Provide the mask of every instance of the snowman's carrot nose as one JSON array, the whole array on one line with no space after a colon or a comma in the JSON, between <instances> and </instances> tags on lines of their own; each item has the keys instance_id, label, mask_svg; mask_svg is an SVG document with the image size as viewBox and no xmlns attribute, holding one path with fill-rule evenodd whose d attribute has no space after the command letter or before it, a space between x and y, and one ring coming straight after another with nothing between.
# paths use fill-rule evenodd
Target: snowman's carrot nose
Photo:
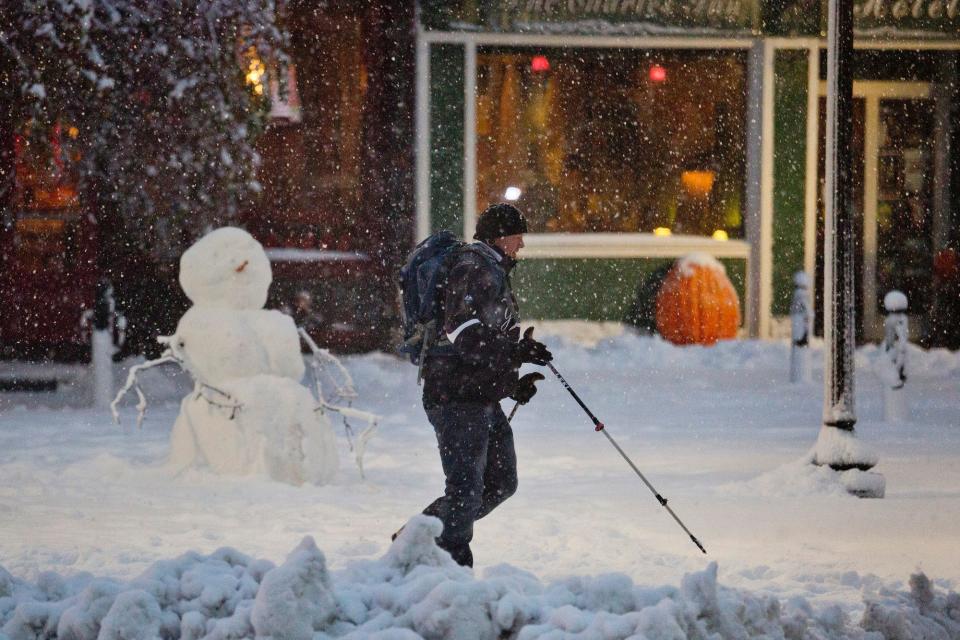
<instances>
[{"instance_id":1,"label":"snowman's carrot nose","mask_svg":"<svg viewBox=\"0 0 960 640\"><path fill-rule=\"evenodd\" d=\"M245 260L242 264L235 268L235 272L239 273L243 271L248 264L249 260Z\"/></svg>"}]
</instances>

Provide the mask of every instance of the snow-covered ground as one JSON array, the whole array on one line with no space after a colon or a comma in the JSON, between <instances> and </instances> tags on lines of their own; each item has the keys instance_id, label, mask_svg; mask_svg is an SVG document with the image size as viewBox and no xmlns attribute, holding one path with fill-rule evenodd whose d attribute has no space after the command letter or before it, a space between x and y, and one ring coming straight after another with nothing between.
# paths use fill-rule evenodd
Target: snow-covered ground
<instances>
[{"instance_id":1,"label":"snow-covered ground","mask_svg":"<svg viewBox=\"0 0 960 640\"><path fill-rule=\"evenodd\" d=\"M474 572L458 569L432 547L431 519L413 524L391 550L390 535L442 491L442 476L433 433L421 410L415 368L384 353L345 358L362 398L357 406L385 416L378 435L368 445L362 481L338 423L341 469L333 485L293 487L262 478L217 476L197 470L174 475L164 464L172 425L190 380L169 370L151 372L143 382L151 404L142 431L135 428L135 409L125 407L122 426L113 426L108 412L73 405L83 398L83 382L56 394L0 393L0 638L44 637L103 638L241 638L258 634L278 638L370 637L667 638L745 637L832 638L847 637L960 638L960 578L960 353L909 351L910 422L883 423L879 382L872 370L876 347L857 351L857 435L877 453L887 485L882 500L860 500L844 493L830 471L801 463L818 433L822 409L821 352L814 348L814 383L789 384L789 350L785 342L735 341L709 348L672 346L660 340L624 333L617 325L543 324L556 366L710 553L703 556L555 380L545 380L537 397L514 417L520 480L518 493L476 526Z\"/></svg>"}]
</instances>

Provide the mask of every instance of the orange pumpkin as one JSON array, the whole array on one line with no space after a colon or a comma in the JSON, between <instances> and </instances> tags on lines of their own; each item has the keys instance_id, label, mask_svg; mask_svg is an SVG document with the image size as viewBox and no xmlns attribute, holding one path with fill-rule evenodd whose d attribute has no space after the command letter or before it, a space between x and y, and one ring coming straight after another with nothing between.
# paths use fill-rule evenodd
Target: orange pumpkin
<instances>
[{"instance_id":1,"label":"orange pumpkin","mask_svg":"<svg viewBox=\"0 0 960 640\"><path fill-rule=\"evenodd\" d=\"M710 256L703 254L692 254L678 260L666 276L656 297L656 323L658 331L673 344L715 344L719 339L735 338L740 322L740 305L738 296L722 264Z\"/></svg>"}]
</instances>

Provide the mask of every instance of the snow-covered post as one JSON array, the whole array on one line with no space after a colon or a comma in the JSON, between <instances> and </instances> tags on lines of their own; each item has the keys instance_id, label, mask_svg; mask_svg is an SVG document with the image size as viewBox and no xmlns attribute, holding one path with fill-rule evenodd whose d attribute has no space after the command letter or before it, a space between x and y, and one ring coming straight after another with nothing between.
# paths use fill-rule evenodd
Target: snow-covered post
<instances>
[{"instance_id":1,"label":"snow-covered post","mask_svg":"<svg viewBox=\"0 0 960 640\"><path fill-rule=\"evenodd\" d=\"M853 0L828 0L825 196L824 311L824 407L823 420L811 461L844 472L842 480L848 491L862 497L882 497L884 493L883 475L863 472L877 464L877 457L859 442L855 436L854 385L855 317L854 262L855 249L853 149Z\"/></svg>"},{"instance_id":2,"label":"snow-covered post","mask_svg":"<svg viewBox=\"0 0 960 640\"><path fill-rule=\"evenodd\" d=\"M810 303L809 286L810 280L808 275L802 271L797 271L793 279L795 288L790 308L791 328L790 382L804 382L810 380L809 345L813 317Z\"/></svg>"},{"instance_id":3,"label":"snow-covered post","mask_svg":"<svg viewBox=\"0 0 960 640\"><path fill-rule=\"evenodd\" d=\"M901 421L907 418L908 414L904 388L907 377L905 369L907 344L909 339L908 321L906 314L908 300L903 292L892 290L884 297L884 304L887 314L884 324L884 340L882 344L882 352L877 362L877 372L880 378L883 392L884 415L885 421Z\"/></svg>"},{"instance_id":4,"label":"snow-covered post","mask_svg":"<svg viewBox=\"0 0 960 640\"><path fill-rule=\"evenodd\" d=\"M113 385L113 355L115 351L113 336L113 320L115 312L115 304L113 294L113 288L107 280L103 279L97 283L96 296L92 317L91 357L93 388L93 402L95 407L103 409L109 408L114 396Z\"/></svg>"}]
</instances>

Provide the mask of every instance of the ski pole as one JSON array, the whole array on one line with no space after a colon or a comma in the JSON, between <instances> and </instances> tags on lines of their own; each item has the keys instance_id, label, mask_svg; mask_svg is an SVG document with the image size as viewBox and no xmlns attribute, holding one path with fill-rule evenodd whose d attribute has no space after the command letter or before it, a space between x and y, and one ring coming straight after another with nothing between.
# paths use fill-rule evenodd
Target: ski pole
<instances>
[{"instance_id":1,"label":"ski pole","mask_svg":"<svg viewBox=\"0 0 960 640\"><path fill-rule=\"evenodd\" d=\"M511 422L520 405L521 404L518 400L515 404L508 417L508 423Z\"/></svg>"},{"instance_id":2,"label":"ski pole","mask_svg":"<svg viewBox=\"0 0 960 640\"><path fill-rule=\"evenodd\" d=\"M667 500L661 496L607 431L604 424L593 414L565 379L549 361L547 366L593 422L596 431L603 433L610 442L655 496L660 503L687 534L695 545L706 555L707 551L699 541L689 530L669 506Z\"/></svg>"}]
</instances>

